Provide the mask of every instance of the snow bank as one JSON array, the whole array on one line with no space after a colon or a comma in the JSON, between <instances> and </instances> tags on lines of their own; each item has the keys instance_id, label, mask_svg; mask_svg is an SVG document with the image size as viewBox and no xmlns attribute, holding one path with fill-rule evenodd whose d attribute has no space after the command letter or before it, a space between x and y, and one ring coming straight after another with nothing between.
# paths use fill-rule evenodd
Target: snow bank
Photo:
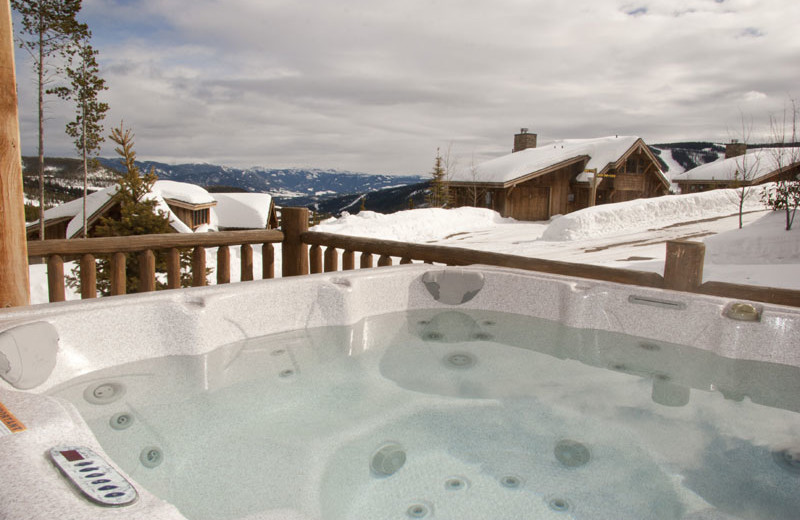
<instances>
[{"instance_id":1,"label":"snow bank","mask_svg":"<svg viewBox=\"0 0 800 520\"><path fill-rule=\"evenodd\" d=\"M370 211L362 211L357 214L345 214L339 218L331 218L313 227L313 231L380 239L419 243L443 238L453 234L467 232L489 228L503 222L514 222L514 219L504 219L497 213L489 209L466 207L451 209L429 208L400 211L392 214L381 214Z\"/></svg>"},{"instance_id":2,"label":"snow bank","mask_svg":"<svg viewBox=\"0 0 800 520\"><path fill-rule=\"evenodd\" d=\"M595 206L554 218L541 237L545 241L568 241L642 231L662 227L680 222L726 216L738 213L740 191L732 189L726 189L686 195L673 195ZM744 210L764 210L764 204L760 201L764 186L756 186L751 189L745 201Z\"/></svg>"},{"instance_id":3,"label":"snow bank","mask_svg":"<svg viewBox=\"0 0 800 520\"><path fill-rule=\"evenodd\" d=\"M706 263L721 265L735 265L800 264L800 226L795 226L789 231L785 231L785 212L777 211L768 214L756 221L740 229L731 230L713 236L707 237L704 241L706 245Z\"/></svg>"}]
</instances>

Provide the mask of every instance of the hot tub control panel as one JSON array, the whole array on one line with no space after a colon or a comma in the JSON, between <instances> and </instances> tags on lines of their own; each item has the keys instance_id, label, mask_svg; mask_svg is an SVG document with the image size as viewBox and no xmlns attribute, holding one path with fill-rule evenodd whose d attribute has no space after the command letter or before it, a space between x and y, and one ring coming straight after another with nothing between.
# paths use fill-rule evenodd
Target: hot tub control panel
<instances>
[{"instance_id":1,"label":"hot tub control panel","mask_svg":"<svg viewBox=\"0 0 800 520\"><path fill-rule=\"evenodd\" d=\"M129 505L136 501L138 497L137 492L130 482L91 449L79 446L58 446L50 449L50 457L63 474L88 498L93 502L100 505L112 507L117 507Z\"/></svg>"}]
</instances>

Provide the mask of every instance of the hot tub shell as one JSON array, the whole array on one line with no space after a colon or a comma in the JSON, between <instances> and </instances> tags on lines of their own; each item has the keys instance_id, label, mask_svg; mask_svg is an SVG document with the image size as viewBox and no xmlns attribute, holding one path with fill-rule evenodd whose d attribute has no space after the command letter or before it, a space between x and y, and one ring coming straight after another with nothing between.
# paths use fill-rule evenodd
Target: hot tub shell
<instances>
[{"instance_id":1,"label":"hot tub shell","mask_svg":"<svg viewBox=\"0 0 800 520\"><path fill-rule=\"evenodd\" d=\"M84 374L130 362L173 355L203 355L232 342L280 332L331 325L349 325L375 315L417 309L483 309L527 315L559 322L570 327L609 331L700 348L728 358L772 362L800 368L800 314L798 309L757 303L758 321L743 321L726 317L734 300L485 266L446 268L427 265L412 265L290 278L19 308L0 311L0 336L25 324L46 323L58 336L53 370L38 386L22 391L0 378L0 402L27 428L23 432L0 435L0 459L9 470L0 473L0 518L119 518L184 519L175 507L159 499L134 482L141 496L135 504L121 508L103 508L83 499L59 473L46 454L55 445L84 445L103 455L102 447L72 404L46 394L49 390ZM445 273L442 291L431 291L430 276ZM271 511L258 518L300 518L291 512Z\"/></svg>"}]
</instances>

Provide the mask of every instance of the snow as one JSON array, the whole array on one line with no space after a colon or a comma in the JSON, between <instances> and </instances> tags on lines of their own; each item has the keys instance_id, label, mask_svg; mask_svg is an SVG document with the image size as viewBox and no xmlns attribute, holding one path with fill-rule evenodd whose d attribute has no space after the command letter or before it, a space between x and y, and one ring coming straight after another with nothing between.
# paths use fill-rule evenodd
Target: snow
<instances>
[{"instance_id":1,"label":"snow","mask_svg":"<svg viewBox=\"0 0 800 520\"><path fill-rule=\"evenodd\" d=\"M175 181L159 180L154 183L151 193L159 196L164 199L171 199L192 204L209 204L215 201L211 194L201 187L193 184L179 182Z\"/></svg>"},{"instance_id":2,"label":"snow","mask_svg":"<svg viewBox=\"0 0 800 520\"><path fill-rule=\"evenodd\" d=\"M668 225L689 220L729 215L737 211L741 195L737 190L725 189L676 197L672 195L646 199L640 199L623 203L606 204L592 207L553 219L543 235L543 240L552 241L578 240L592 237L605 236L626 232L644 231L653 227ZM760 201L763 185L754 188L746 195L744 210L764 209Z\"/></svg>"},{"instance_id":3,"label":"snow","mask_svg":"<svg viewBox=\"0 0 800 520\"><path fill-rule=\"evenodd\" d=\"M663 274L666 241L680 239L701 240L706 242L705 281L713 280L800 290L800 225L791 231L785 231L783 213L766 210L754 195L748 199L743 217L744 227L738 230L738 199L735 190L715 190L709 192L687 195L676 195L598 206L540 222L524 222L502 217L488 209L466 207L446 210L433 208L408 210L387 215L366 211L327 220L313 227L315 231L406 242L451 246L577 263L632 269ZM31 265L30 270L32 285L32 303L47 302L46 265ZM231 280L239 280L239 248L231 248ZM275 244L276 275L280 276L280 244ZM216 249L208 249L208 267L215 268ZM261 247L254 246L254 265L261 265ZM67 290L69 300L78 297ZM255 269L255 278L260 279L260 269ZM213 283L213 273L208 279Z\"/></svg>"},{"instance_id":4,"label":"snow","mask_svg":"<svg viewBox=\"0 0 800 520\"><path fill-rule=\"evenodd\" d=\"M344 213L341 217L328 219L313 227L314 231L362 237L419 243L423 243L444 238L453 234L485 229L503 221L516 222L512 219L504 219L495 212L479 208L464 207L449 210L437 208L428 208L402 211L392 214L382 214L370 211L362 211L357 214Z\"/></svg>"},{"instance_id":5,"label":"snow","mask_svg":"<svg viewBox=\"0 0 800 520\"><path fill-rule=\"evenodd\" d=\"M779 164L785 167L797 162L800 152L800 148L790 148L761 148L749 150L746 154L702 165L672 177L673 182L685 180L730 181L737 180L751 180L757 182L761 178L775 171Z\"/></svg>"},{"instance_id":6,"label":"snow","mask_svg":"<svg viewBox=\"0 0 800 520\"><path fill-rule=\"evenodd\" d=\"M238 228L263 229L267 227L272 198L269 194L261 193L214 193L214 197L217 202L217 206L213 208L218 220L218 227L223 228Z\"/></svg>"}]
</instances>

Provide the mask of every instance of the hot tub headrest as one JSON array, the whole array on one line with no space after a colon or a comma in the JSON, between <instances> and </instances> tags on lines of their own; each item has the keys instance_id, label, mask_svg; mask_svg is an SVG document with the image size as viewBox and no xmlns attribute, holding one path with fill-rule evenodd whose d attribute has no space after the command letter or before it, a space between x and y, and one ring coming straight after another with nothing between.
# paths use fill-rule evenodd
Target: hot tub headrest
<instances>
[{"instance_id":1,"label":"hot tub headrest","mask_svg":"<svg viewBox=\"0 0 800 520\"><path fill-rule=\"evenodd\" d=\"M422 280L426 288L436 301L450 305L458 305L467 302L480 292L484 284L484 277L482 273L475 271L470 271L459 269L443 269L445 270L429 271L423 275Z\"/></svg>"},{"instance_id":2,"label":"hot tub headrest","mask_svg":"<svg viewBox=\"0 0 800 520\"><path fill-rule=\"evenodd\" d=\"M55 328L49 323L41 321L19 326L0 332L0 376L16 388L25 390L33 388L43 383L50 375L56 363L56 357L58 346L58 335Z\"/></svg>"}]
</instances>

